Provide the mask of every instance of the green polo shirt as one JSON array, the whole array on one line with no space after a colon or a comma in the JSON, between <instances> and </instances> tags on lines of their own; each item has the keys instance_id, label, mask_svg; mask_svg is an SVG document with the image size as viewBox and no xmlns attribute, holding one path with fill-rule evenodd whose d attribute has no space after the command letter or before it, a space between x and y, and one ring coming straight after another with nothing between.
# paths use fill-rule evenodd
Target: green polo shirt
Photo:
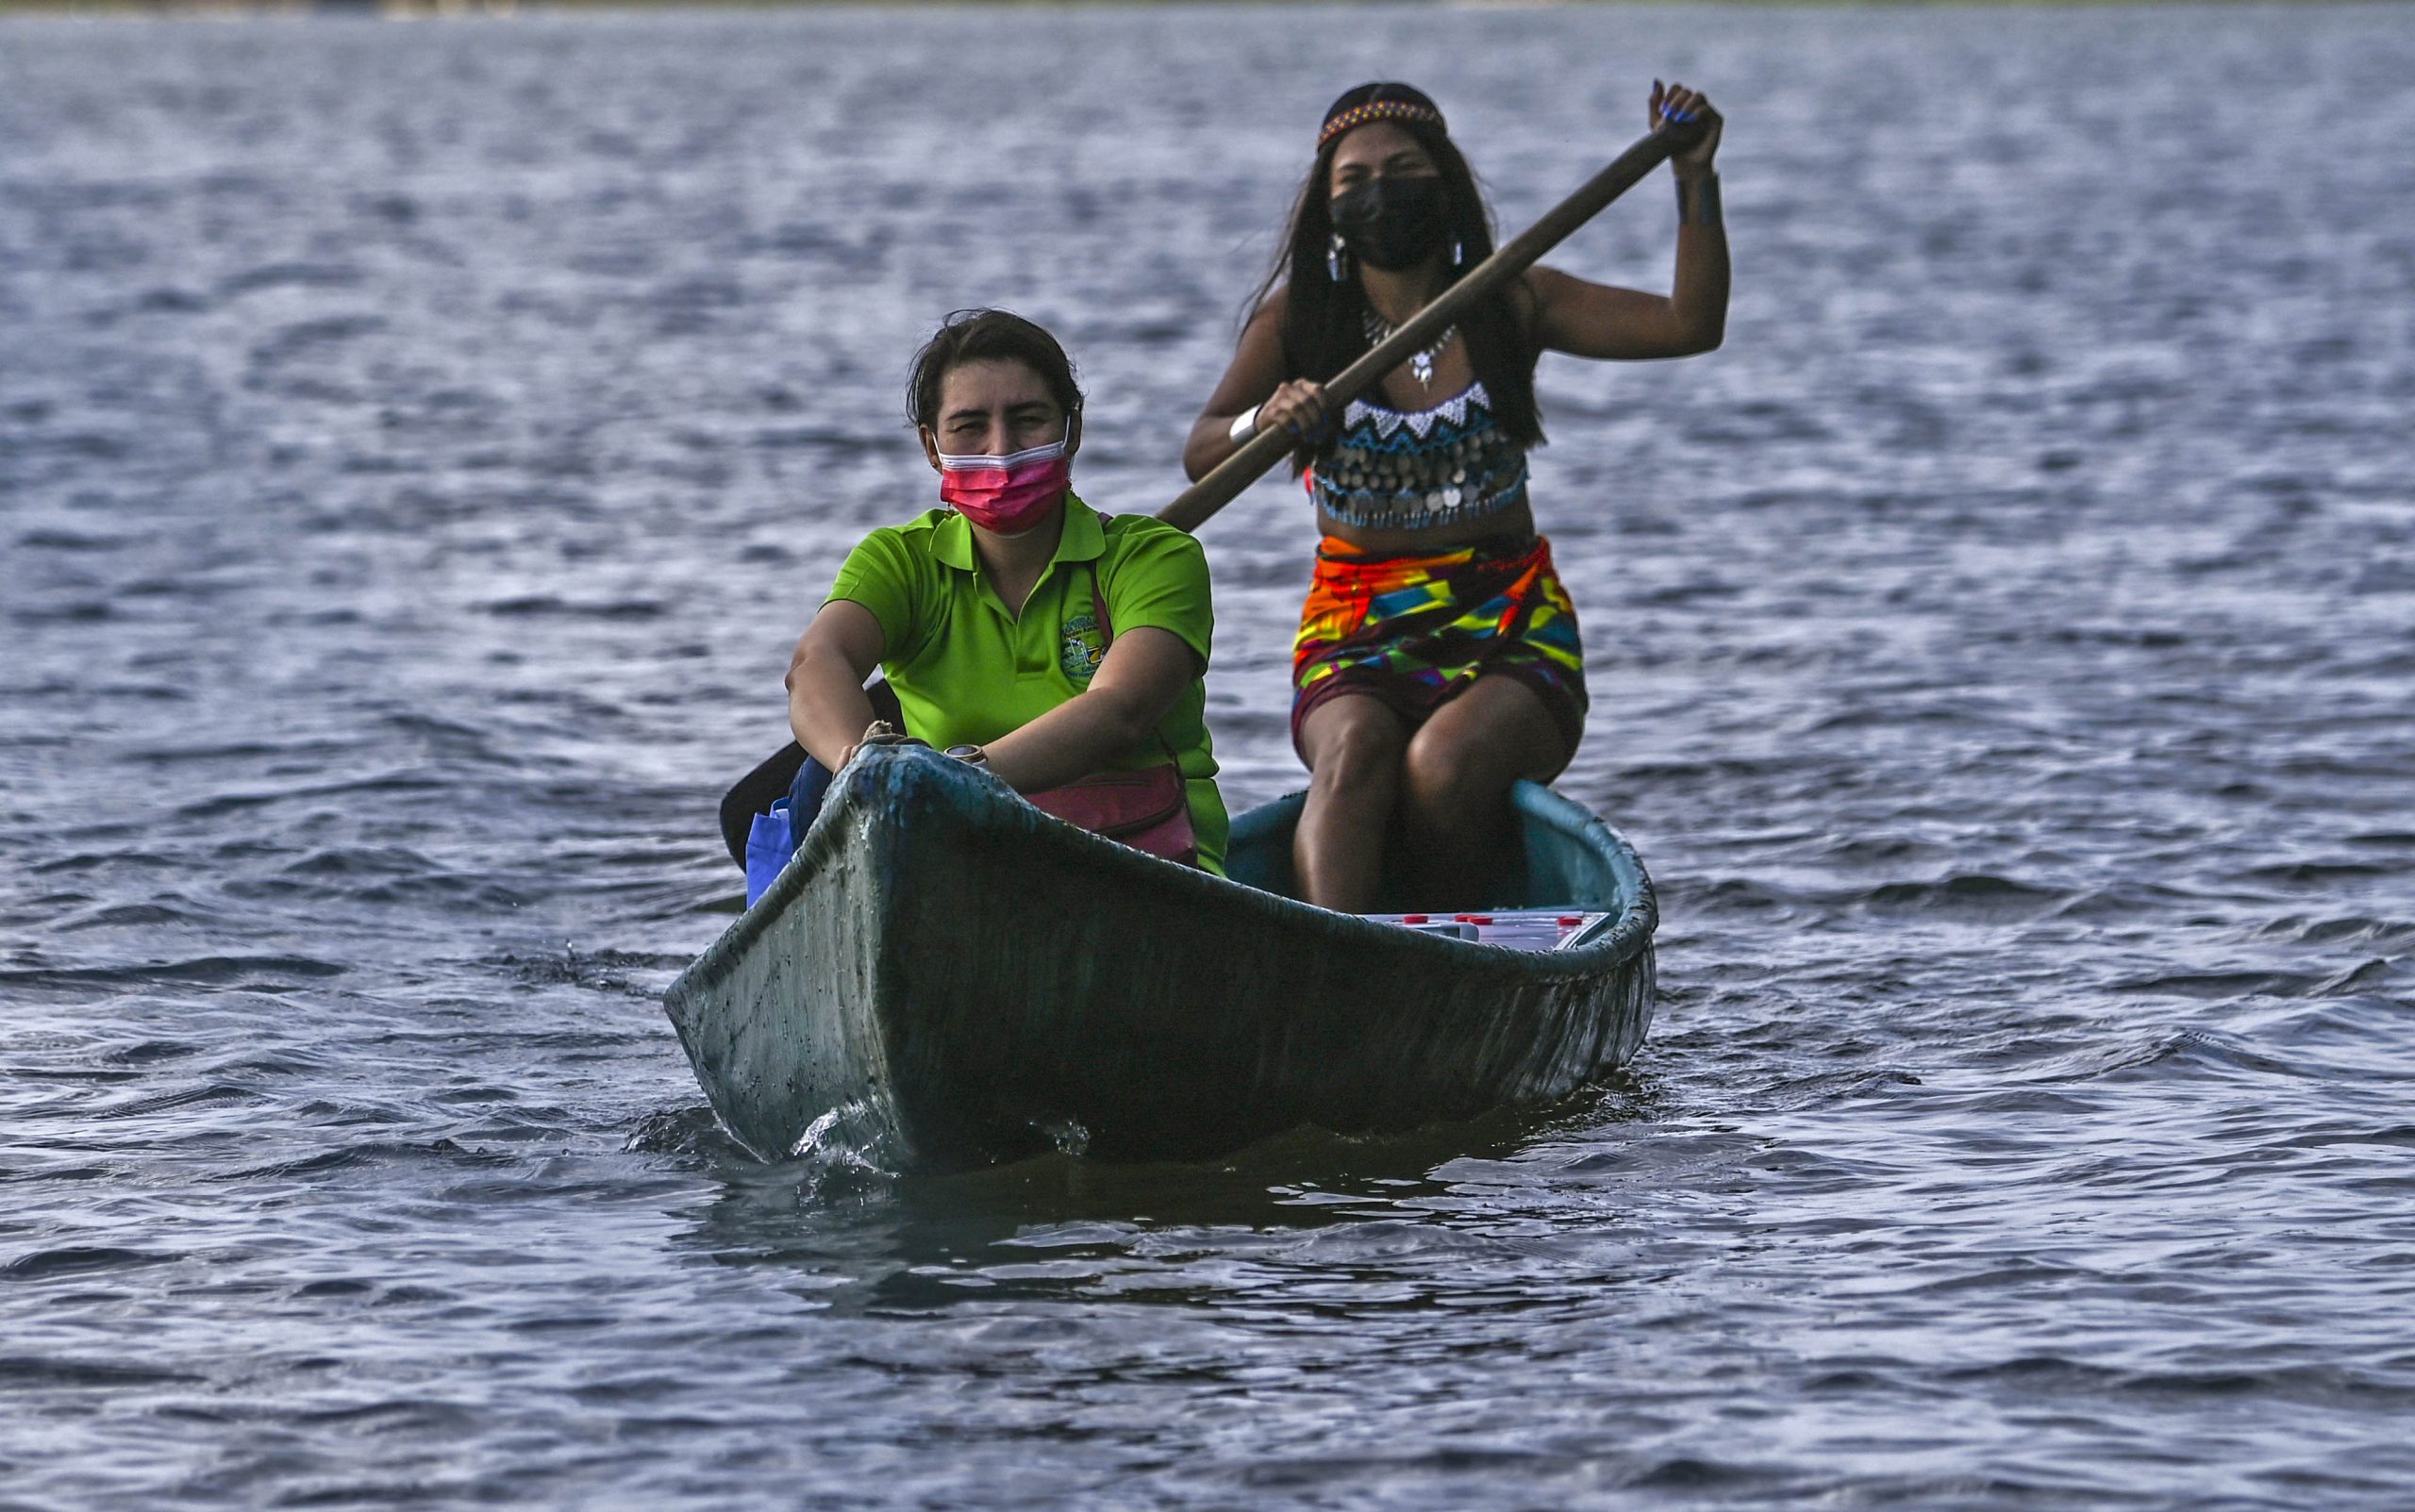
<instances>
[{"instance_id":1,"label":"green polo shirt","mask_svg":"<svg viewBox=\"0 0 2415 1512\"><path fill-rule=\"evenodd\" d=\"M1103 516L1069 493L1057 551L1019 616L1009 612L977 565L969 523L953 509L936 508L903 525L874 530L849 554L827 598L860 604L879 621L885 639L883 669L900 702L909 733L936 747L988 743L1055 709L1085 690L1106 650L1092 584L1104 597L1114 634L1153 626L1176 636L1193 650L1203 673L1208 659L1213 620L1205 553L1194 538L1147 516ZM1200 858L1221 875L1228 829L1205 719L1204 676L1193 676L1158 727L1184 773ZM1162 761L1165 754L1153 744L1137 749L1112 766L1138 770Z\"/></svg>"}]
</instances>

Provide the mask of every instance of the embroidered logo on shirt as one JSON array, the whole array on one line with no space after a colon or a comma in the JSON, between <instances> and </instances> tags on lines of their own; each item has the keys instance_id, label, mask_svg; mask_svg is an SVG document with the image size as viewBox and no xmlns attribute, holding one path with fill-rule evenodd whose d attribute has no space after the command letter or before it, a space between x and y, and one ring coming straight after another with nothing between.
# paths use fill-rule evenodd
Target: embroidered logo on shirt
<instances>
[{"instance_id":1,"label":"embroidered logo on shirt","mask_svg":"<svg viewBox=\"0 0 2415 1512\"><path fill-rule=\"evenodd\" d=\"M1093 613L1086 609L1068 619L1062 625L1059 658L1060 668L1068 678L1077 683L1086 683L1093 676L1105 655L1105 640Z\"/></svg>"}]
</instances>

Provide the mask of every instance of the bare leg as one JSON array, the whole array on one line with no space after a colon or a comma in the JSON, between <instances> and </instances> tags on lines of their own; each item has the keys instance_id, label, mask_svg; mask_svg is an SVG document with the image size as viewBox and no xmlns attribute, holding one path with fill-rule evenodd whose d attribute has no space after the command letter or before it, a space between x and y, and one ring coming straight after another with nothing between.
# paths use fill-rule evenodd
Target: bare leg
<instances>
[{"instance_id":1,"label":"bare leg","mask_svg":"<svg viewBox=\"0 0 2415 1512\"><path fill-rule=\"evenodd\" d=\"M1294 862L1302 892L1307 902L1341 911L1363 912L1373 909L1379 890L1384 847L1394 825L1404 751L1409 745L1410 727L1378 699L1362 694L1342 694L1322 703L1303 721L1300 743L1311 770L1311 784L1294 839Z\"/></svg>"},{"instance_id":2,"label":"bare leg","mask_svg":"<svg viewBox=\"0 0 2415 1512\"><path fill-rule=\"evenodd\" d=\"M1402 815L1417 862L1418 901L1428 907L1467 907L1478 905L1496 883L1509 835L1508 791L1518 778L1545 782L1564 769L1573 754L1543 701L1532 689L1513 677L1483 675L1467 690L1442 706L1415 732L1402 762Z\"/></svg>"}]
</instances>

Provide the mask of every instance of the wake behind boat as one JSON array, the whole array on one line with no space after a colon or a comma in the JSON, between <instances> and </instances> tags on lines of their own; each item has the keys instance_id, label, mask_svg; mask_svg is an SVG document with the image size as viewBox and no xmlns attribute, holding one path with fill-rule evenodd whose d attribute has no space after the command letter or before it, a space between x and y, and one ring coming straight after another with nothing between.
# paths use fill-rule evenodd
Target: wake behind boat
<instances>
[{"instance_id":1,"label":"wake behind boat","mask_svg":"<svg viewBox=\"0 0 2415 1512\"><path fill-rule=\"evenodd\" d=\"M1509 893L1425 926L1330 912L1288 897L1297 795L1247 812L1233 824L1227 879L1154 857L1046 816L978 769L909 746L866 749L842 773L793 858L766 894L672 985L665 1004L709 1100L728 1129L757 1155L774 1159L833 1136L891 1171L960 1170L1062 1147L1114 1160L1206 1158L1305 1122L1345 1133L1391 1131L1560 1098L1626 1060L1643 1040L1653 1010L1655 903L1635 852L1602 822L1548 789L1523 783L1514 795L1523 856ZM1541 938L1501 944L1515 908Z\"/></svg>"}]
</instances>

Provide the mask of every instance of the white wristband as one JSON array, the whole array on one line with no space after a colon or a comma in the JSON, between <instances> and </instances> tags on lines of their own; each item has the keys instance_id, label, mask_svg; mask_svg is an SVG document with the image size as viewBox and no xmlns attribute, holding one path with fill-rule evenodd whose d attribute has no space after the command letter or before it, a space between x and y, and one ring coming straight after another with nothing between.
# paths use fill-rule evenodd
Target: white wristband
<instances>
[{"instance_id":1,"label":"white wristband","mask_svg":"<svg viewBox=\"0 0 2415 1512\"><path fill-rule=\"evenodd\" d=\"M1258 411L1262 406L1253 407L1235 418L1228 430L1228 437L1236 444L1245 443L1256 434Z\"/></svg>"}]
</instances>

